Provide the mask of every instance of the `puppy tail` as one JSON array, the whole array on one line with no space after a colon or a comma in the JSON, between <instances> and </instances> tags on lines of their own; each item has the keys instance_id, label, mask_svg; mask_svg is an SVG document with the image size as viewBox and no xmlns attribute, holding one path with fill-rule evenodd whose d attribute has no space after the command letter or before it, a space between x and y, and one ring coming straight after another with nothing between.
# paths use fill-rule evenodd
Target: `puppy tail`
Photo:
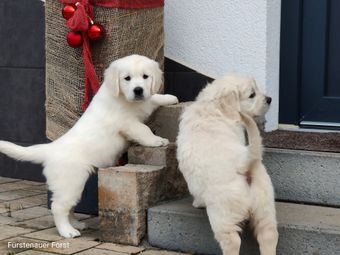
<instances>
[{"instance_id":1,"label":"puppy tail","mask_svg":"<svg viewBox=\"0 0 340 255\"><path fill-rule=\"evenodd\" d=\"M260 133L256 123L255 122L251 117L241 113L241 116L246 128L248 134L249 144L251 154L254 159L262 159L262 152L263 150L262 145L262 141Z\"/></svg>"},{"instance_id":2,"label":"puppy tail","mask_svg":"<svg viewBox=\"0 0 340 255\"><path fill-rule=\"evenodd\" d=\"M24 161L29 161L34 163L38 163L42 164L45 160L45 144L29 146L30 147L25 147L17 145L13 143L4 141L0 141L0 151L8 156L17 160Z\"/></svg>"}]
</instances>

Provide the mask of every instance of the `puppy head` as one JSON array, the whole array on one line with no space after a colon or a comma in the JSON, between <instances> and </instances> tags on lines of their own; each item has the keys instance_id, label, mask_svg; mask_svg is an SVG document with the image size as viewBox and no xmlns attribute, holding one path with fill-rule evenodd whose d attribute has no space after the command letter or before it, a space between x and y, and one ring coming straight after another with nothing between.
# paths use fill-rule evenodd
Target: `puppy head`
<instances>
[{"instance_id":1,"label":"puppy head","mask_svg":"<svg viewBox=\"0 0 340 255\"><path fill-rule=\"evenodd\" d=\"M256 84L255 80L252 78L241 78L239 83L237 84L238 88L238 92L240 105L240 111L247 114L252 117L259 117L264 115L268 110L272 100L271 97L266 96L263 92L260 91Z\"/></svg>"},{"instance_id":2,"label":"puppy head","mask_svg":"<svg viewBox=\"0 0 340 255\"><path fill-rule=\"evenodd\" d=\"M254 79L240 76L236 75L228 75L224 77L216 80L211 84L206 87L200 94L197 99L203 101L213 101L218 102L220 107L225 111L231 114L228 115L238 116L234 113L240 112L244 113L252 117L256 117L263 116L268 110L271 102L271 98L263 94L258 88Z\"/></svg>"},{"instance_id":3,"label":"puppy head","mask_svg":"<svg viewBox=\"0 0 340 255\"><path fill-rule=\"evenodd\" d=\"M112 62L106 70L104 74L104 84L109 88L113 95L117 97L122 96L128 101L133 102L137 102L146 100L152 95L158 92L162 83L162 73L157 62L144 56L136 55L131 55Z\"/></svg>"}]
</instances>

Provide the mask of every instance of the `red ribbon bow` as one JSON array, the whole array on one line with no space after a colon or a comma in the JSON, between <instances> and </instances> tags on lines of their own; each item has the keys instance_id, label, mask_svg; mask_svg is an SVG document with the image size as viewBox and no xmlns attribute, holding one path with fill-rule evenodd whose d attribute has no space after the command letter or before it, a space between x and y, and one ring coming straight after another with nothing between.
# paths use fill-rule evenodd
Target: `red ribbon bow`
<instances>
[{"instance_id":1,"label":"red ribbon bow","mask_svg":"<svg viewBox=\"0 0 340 255\"><path fill-rule=\"evenodd\" d=\"M93 64L90 43L89 39L87 35L87 31L89 28L89 19L93 21L94 11L94 5L110 8L152 8L164 6L164 0L60 0L61 3L66 4L74 4L78 6L73 16L67 21L67 25L71 30L76 31L82 32L83 40L83 51L85 70L85 88L84 101L82 107L85 112L92 98L97 92L100 86L98 78Z\"/></svg>"}]
</instances>

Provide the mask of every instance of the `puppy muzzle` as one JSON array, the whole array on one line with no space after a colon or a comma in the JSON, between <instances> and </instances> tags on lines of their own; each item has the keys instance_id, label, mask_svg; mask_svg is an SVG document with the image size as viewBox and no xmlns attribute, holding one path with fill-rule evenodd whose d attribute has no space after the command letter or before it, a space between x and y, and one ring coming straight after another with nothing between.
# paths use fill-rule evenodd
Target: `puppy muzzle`
<instances>
[{"instance_id":1,"label":"puppy muzzle","mask_svg":"<svg viewBox=\"0 0 340 255\"><path fill-rule=\"evenodd\" d=\"M144 91L142 87L135 87L133 91L134 92L135 100L143 100L144 98Z\"/></svg>"}]
</instances>

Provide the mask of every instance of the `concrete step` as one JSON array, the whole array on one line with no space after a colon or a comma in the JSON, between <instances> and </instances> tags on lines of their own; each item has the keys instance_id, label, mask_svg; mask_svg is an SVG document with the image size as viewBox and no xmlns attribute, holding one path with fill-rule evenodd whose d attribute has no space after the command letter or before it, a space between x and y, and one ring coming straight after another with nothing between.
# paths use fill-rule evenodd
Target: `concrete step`
<instances>
[{"instance_id":1,"label":"concrete step","mask_svg":"<svg viewBox=\"0 0 340 255\"><path fill-rule=\"evenodd\" d=\"M276 202L280 236L277 255L340 255L340 209L325 207L278 202ZM190 198L186 198L153 207L148 210L148 238L151 245L172 250L212 255L221 254L220 248L214 238L209 223L208 218L204 209L197 209L192 207ZM257 255L259 254L256 242L249 231L245 231L242 235L242 240L241 255Z\"/></svg>"},{"instance_id":2,"label":"concrete step","mask_svg":"<svg viewBox=\"0 0 340 255\"><path fill-rule=\"evenodd\" d=\"M340 185L338 185L338 178L340 170L340 154L336 153L319 152L298 150L277 149L265 148L264 162L272 179L276 194L276 198L281 200L317 204L321 204L333 206L340 206ZM171 141L175 141L178 131L178 119L184 107L190 104L190 102L159 108L152 117L150 121L150 127L159 135L167 138ZM174 154L171 158L175 158Z\"/></svg>"},{"instance_id":3,"label":"concrete step","mask_svg":"<svg viewBox=\"0 0 340 255\"><path fill-rule=\"evenodd\" d=\"M340 164L340 154L336 153L317 152L296 150L276 149L272 149L266 148L264 156L264 163L271 177L275 190L276 198L280 200L301 202L336 206L340 206L340 187L339 182Z\"/></svg>"}]
</instances>

